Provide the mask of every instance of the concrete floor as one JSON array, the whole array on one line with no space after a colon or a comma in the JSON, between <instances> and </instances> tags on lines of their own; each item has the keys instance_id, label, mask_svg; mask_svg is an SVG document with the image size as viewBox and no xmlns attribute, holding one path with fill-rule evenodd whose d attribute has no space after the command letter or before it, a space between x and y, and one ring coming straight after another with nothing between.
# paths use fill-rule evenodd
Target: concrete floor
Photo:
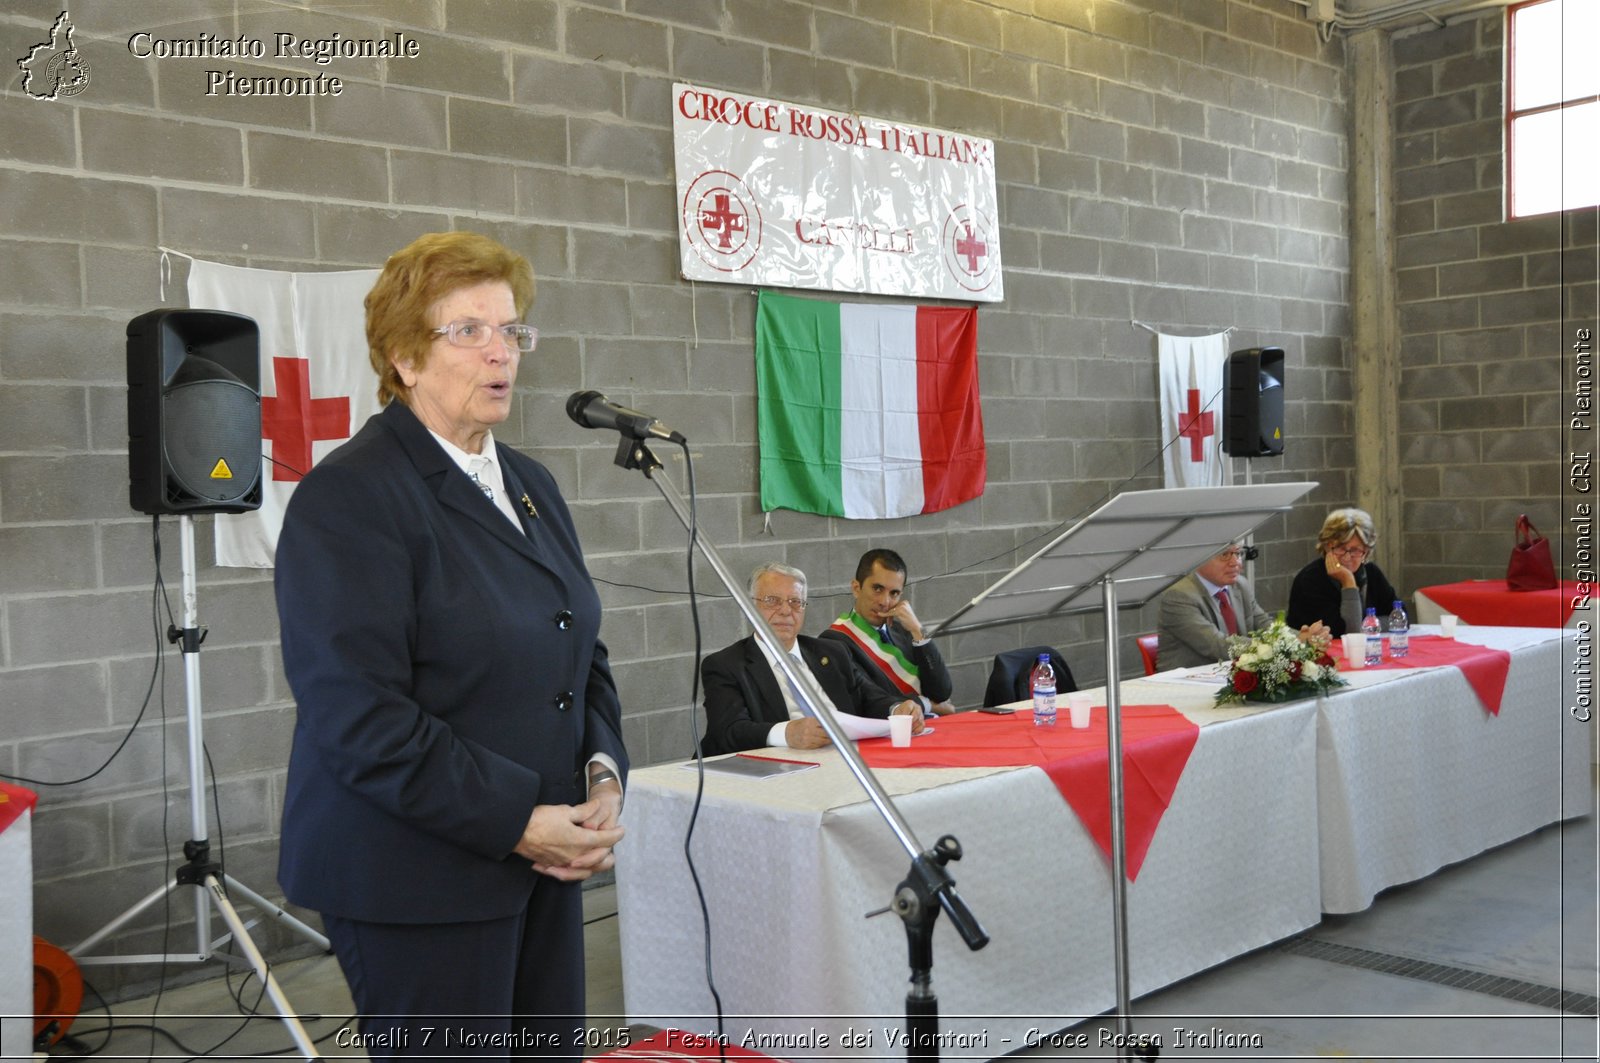
<instances>
[{"instance_id":1,"label":"concrete floor","mask_svg":"<svg viewBox=\"0 0 1600 1063\"><path fill-rule=\"evenodd\" d=\"M1161 1058L1424 1060L1596 1060L1597 1053L1596 819L1592 817L1545 829L1418 882L1386 891L1367 912L1328 918L1304 934L1224 964L1134 1002L1131 1029L1161 1039ZM292 1042L267 999L254 1005L266 1018L243 1019L223 978L115 1006L116 1030L107 1042L105 1014L87 1007L72 1032L91 1048L108 1042L97 1058L189 1057L232 1059L273 1051L294 1058ZM360 1058L361 1052L338 1045L352 1008L341 974L330 956L280 964L275 975L322 1054ZM604 886L585 892L589 1003L594 1025L613 1024L623 1005L614 887ZM1055 1043L1020 1052L1031 1057L1118 1058L1103 1040L1119 1030L1113 1018L1072 1028ZM242 996L254 1002L261 991L252 978Z\"/></svg>"}]
</instances>

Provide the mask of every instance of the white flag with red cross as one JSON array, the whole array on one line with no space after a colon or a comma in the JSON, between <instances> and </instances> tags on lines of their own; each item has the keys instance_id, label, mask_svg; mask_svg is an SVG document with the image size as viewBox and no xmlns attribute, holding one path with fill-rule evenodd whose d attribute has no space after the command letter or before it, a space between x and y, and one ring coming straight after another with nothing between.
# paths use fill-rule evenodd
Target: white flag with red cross
<instances>
[{"instance_id":1,"label":"white flag with red cross","mask_svg":"<svg viewBox=\"0 0 1600 1063\"><path fill-rule=\"evenodd\" d=\"M1158 334L1158 346L1161 402L1160 416L1165 487L1221 486L1231 483L1231 466L1220 447L1224 436L1223 411L1223 390L1227 355L1227 332L1198 337L1183 337Z\"/></svg>"},{"instance_id":2,"label":"white flag with red cross","mask_svg":"<svg viewBox=\"0 0 1600 1063\"><path fill-rule=\"evenodd\" d=\"M217 566L271 568L285 509L296 484L315 463L353 435L370 416L378 412L377 379L368 360L363 301L381 272L376 269L329 272L287 272L232 266L193 259L187 280L190 308L232 311L252 317L259 325L263 464L261 509L245 514L218 514L214 522Z\"/></svg>"}]
</instances>

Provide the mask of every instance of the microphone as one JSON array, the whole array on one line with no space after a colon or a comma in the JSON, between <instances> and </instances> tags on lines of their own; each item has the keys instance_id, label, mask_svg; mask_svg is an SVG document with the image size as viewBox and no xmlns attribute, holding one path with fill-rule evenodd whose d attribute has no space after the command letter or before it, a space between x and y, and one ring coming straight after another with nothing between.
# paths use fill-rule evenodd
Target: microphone
<instances>
[{"instance_id":1,"label":"microphone","mask_svg":"<svg viewBox=\"0 0 1600 1063\"><path fill-rule=\"evenodd\" d=\"M566 411L570 419L580 426L587 428L612 428L634 439L659 438L682 444L687 441L683 435L644 413L610 402L603 393L595 390L585 390L572 393L566 404Z\"/></svg>"}]
</instances>

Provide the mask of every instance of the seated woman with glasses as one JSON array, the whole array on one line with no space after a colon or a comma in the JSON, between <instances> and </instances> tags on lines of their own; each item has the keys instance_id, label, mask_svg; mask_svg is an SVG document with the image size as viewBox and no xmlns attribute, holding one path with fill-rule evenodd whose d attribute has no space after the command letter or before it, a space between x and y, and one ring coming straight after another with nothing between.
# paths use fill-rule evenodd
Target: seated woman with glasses
<instances>
[{"instance_id":1,"label":"seated woman with glasses","mask_svg":"<svg viewBox=\"0 0 1600 1063\"><path fill-rule=\"evenodd\" d=\"M1336 639L1346 633L1359 631L1366 607L1374 607L1384 617L1400 597L1378 566L1368 561L1378 537L1370 514L1358 508L1341 508L1330 513L1319 532L1317 546L1320 557L1303 568L1293 581L1285 620L1291 627L1321 621Z\"/></svg>"}]
</instances>

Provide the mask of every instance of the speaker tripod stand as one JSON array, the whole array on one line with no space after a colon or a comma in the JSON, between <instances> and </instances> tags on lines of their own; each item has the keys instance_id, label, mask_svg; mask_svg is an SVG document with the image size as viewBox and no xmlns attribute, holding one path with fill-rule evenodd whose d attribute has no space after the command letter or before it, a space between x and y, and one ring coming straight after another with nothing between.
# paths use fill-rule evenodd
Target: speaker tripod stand
<instances>
[{"instance_id":1,"label":"speaker tripod stand","mask_svg":"<svg viewBox=\"0 0 1600 1063\"><path fill-rule=\"evenodd\" d=\"M205 805L204 750L199 651L206 632L198 627L194 533L191 515L179 516L182 565L182 628L169 628L169 640L178 644L184 659L191 836L184 844L185 863L177 868L174 877L68 951L79 965L206 963L212 960L251 968L259 978L301 1054L308 1060L317 1058L316 1051L229 897L234 893L327 952L331 948L326 937L225 872L220 863L211 858ZM90 956L86 953L149 907L166 899L174 890L193 887L195 930L195 950L186 953ZM229 933L211 940L212 906L228 925ZM230 935L244 954L244 958L217 951Z\"/></svg>"}]
</instances>

